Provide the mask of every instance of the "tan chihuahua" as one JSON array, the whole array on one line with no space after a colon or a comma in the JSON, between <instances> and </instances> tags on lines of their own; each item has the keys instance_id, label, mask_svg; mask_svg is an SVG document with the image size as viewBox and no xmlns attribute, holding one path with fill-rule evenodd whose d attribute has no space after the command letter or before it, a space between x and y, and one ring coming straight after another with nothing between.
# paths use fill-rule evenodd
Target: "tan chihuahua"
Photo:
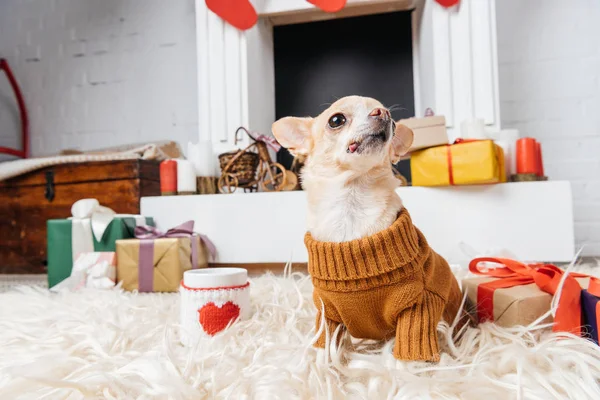
<instances>
[{"instance_id":1,"label":"tan chihuahua","mask_svg":"<svg viewBox=\"0 0 600 400\"><path fill-rule=\"evenodd\" d=\"M308 231L305 240L309 255L309 270L315 287L314 300L317 307L317 328L320 334L315 346L324 347L326 343L326 332L320 321L326 321L329 332L341 323L353 337L384 340L396 337L394 357L409 360L438 360L437 325L440 319L453 320L460 305L461 297L459 287L445 260L431 249L420 231L415 227L395 190L401 182L394 176L391 167L412 145L413 131L393 121L388 109L375 99L351 96L338 100L316 118L286 117L274 123L272 129L277 140L294 154L307 156L302 175L303 186L308 196Z\"/></svg>"},{"instance_id":2,"label":"tan chihuahua","mask_svg":"<svg viewBox=\"0 0 600 400\"><path fill-rule=\"evenodd\" d=\"M292 153L307 156L302 175L303 186L308 196L308 228L315 239L323 241L343 242L371 235L391 226L403 204L395 191L399 184L390 167L391 163L396 163L412 144L414 134L409 128L394 123L388 110L380 103L374 99L355 96L340 99L316 118L284 118L273 124L273 133L281 145L289 149Z\"/></svg>"}]
</instances>

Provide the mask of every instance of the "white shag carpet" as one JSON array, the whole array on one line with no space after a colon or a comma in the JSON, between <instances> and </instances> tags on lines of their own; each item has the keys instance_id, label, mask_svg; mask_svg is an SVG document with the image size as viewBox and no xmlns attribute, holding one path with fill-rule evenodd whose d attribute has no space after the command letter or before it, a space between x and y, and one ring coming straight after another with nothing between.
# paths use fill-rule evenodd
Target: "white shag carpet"
<instances>
[{"instance_id":1,"label":"white shag carpet","mask_svg":"<svg viewBox=\"0 0 600 400\"><path fill-rule=\"evenodd\" d=\"M117 290L54 294L40 288L22 286L0 294L0 399L192 399L217 398L240 399L307 399L311 398L420 399L600 399L600 347L578 337L558 338L546 327L503 329L489 323L469 329L460 343L449 342L447 325L439 324L444 353L439 364L397 362L392 356L392 341L384 345L346 339L341 349L316 350L312 347L315 310L311 300L312 286L309 277L296 273L279 278L269 274L251 280L253 317L192 349L183 348L178 342L178 294L134 294Z\"/></svg>"}]
</instances>

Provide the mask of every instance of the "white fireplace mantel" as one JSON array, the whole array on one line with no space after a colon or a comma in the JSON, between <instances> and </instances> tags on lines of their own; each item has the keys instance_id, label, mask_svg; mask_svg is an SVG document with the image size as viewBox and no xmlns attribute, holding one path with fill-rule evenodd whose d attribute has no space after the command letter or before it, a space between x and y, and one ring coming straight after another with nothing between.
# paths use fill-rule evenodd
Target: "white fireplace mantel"
<instances>
[{"instance_id":1,"label":"white fireplace mantel","mask_svg":"<svg viewBox=\"0 0 600 400\"><path fill-rule=\"evenodd\" d=\"M504 254L508 251L519 260L532 261L569 262L574 256L573 208L570 182L564 181L527 182L486 185L430 188L424 187L402 187L397 190L416 225L425 235L429 244L451 263L465 265L474 254L465 253L465 244L481 254ZM303 242L307 216L306 193L302 191L292 192L213 195L145 197L141 201L141 214L153 216L159 228L166 229L193 218L200 232L211 238L218 251L217 263L228 264L306 262L308 255Z\"/></svg>"},{"instance_id":2,"label":"white fireplace mantel","mask_svg":"<svg viewBox=\"0 0 600 400\"><path fill-rule=\"evenodd\" d=\"M267 134L275 117L275 100L273 46L273 25L390 11L413 9L413 58L415 109L417 115L423 115L425 108L432 108L438 115L445 115L451 137L457 137L461 121L475 117L484 118L489 129L499 129L499 117L495 9L495 0L461 0L460 7L447 10L432 0L349 0L345 9L340 14L328 14L321 12L305 0L254 0L253 3L260 17L256 26L245 32L233 28L207 9L204 0L196 0L196 11L200 140L212 140L216 154L234 149L234 132L238 126L243 125Z\"/></svg>"},{"instance_id":3,"label":"white fireplace mantel","mask_svg":"<svg viewBox=\"0 0 600 400\"><path fill-rule=\"evenodd\" d=\"M467 118L483 118L490 129L500 129L496 39L495 0L460 0L460 7L447 10L433 0L349 0L343 12L334 15L322 13L304 0L252 0L260 18L256 26L245 32L238 31L207 10L204 0L196 0L197 30L200 139L213 141L215 153L234 149L234 130L241 125L268 134L275 117L273 26L278 25L399 10L412 10L413 71L416 115L423 115L426 108L431 108L439 115L445 115L451 138L459 135L460 123ZM486 186L433 188L408 187L397 189L414 218L436 250L451 262L461 262L460 241L482 251L501 248L510 250L520 259L531 260L568 261L573 257L573 223L571 190L568 182L530 182ZM188 196L144 198L141 203L142 213L154 216L158 224L168 227L190 218L194 219L202 231L213 239L219 250L219 263L306 262L306 252L301 240L305 229L305 192L265 193L242 195ZM286 221L287 236L281 234L281 219ZM235 229L222 229L235 224Z\"/></svg>"},{"instance_id":4,"label":"white fireplace mantel","mask_svg":"<svg viewBox=\"0 0 600 400\"><path fill-rule=\"evenodd\" d=\"M423 0L348 0L344 9L337 13L325 13L321 11L306 0L255 0L252 2L260 17L264 18L268 18L273 25L279 25L347 17L396 11L411 10L416 8Z\"/></svg>"}]
</instances>

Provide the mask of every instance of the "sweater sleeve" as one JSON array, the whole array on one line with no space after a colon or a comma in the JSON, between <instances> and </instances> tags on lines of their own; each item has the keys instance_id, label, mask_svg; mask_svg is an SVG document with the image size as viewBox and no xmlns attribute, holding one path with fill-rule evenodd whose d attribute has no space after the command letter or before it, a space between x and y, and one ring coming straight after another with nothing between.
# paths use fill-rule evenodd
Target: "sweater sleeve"
<instances>
[{"instance_id":1,"label":"sweater sleeve","mask_svg":"<svg viewBox=\"0 0 600 400\"><path fill-rule=\"evenodd\" d=\"M327 338L331 339L340 323L330 319L331 315L328 315L334 311L333 307L326 308L324 303L321 298L318 289L313 290L313 300L317 310L315 325L316 331L322 330L317 340L314 344L314 347L321 348L325 348L327 343ZM337 338L335 343L336 347L340 343L342 336L341 332ZM321 327L322 321L325 321L325 326ZM323 317L322 309L325 308L325 314Z\"/></svg>"},{"instance_id":2,"label":"sweater sleeve","mask_svg":"<svg viewBox=\"0 0 600 400\"><path fill-rule=\"evenodd\" d=\"M398 316L394 349L394 355L397 359L415 361L439 361L439 348L437 330L437 325L441 319L444 308L444 302L442 298L435 294L428 291L424 291L422 300L413 306L402 311Z\"/></svg>"},{"instance_id":3,"label":"sweater sleeve","mask_svg":"<svg viewBox=\"0 0 600 400\"><path fill-rule=\"evenodd\" d=\"M334 335L335 331L340 324L336 322L323 317L321 311L317 311L316 321L315 325L317 333L321 328L322 321L324 320L326 323L321 332L317 340L314 344L314 347L321 348L325 348L327 343L327 339L331 340L332 336ZM340 333L336 339L335 345L338 346L341 341L342 333Z\"/></svg>"}]
</instances>

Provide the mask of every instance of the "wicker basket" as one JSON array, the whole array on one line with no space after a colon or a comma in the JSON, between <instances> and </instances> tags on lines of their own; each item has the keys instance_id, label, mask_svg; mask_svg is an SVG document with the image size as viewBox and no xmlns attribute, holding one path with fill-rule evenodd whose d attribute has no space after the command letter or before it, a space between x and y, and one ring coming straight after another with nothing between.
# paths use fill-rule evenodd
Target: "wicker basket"
<instances>
[{"instance_id":1,"label":"wicker basket","mask_svg":"<svg viewBox=\"0 0 600 400\"><path fill-rule=\"evenodd\" d=\"M219 161L222 172L227 172L236 176L238 180L238 185L245 185L255 180L257 169L259 162L259 156L255 153L247 151L240 155L226 171L225 170L232 159L235 156L242 150L230 152L219 155Z\"/></svg>"}]
</instances>

